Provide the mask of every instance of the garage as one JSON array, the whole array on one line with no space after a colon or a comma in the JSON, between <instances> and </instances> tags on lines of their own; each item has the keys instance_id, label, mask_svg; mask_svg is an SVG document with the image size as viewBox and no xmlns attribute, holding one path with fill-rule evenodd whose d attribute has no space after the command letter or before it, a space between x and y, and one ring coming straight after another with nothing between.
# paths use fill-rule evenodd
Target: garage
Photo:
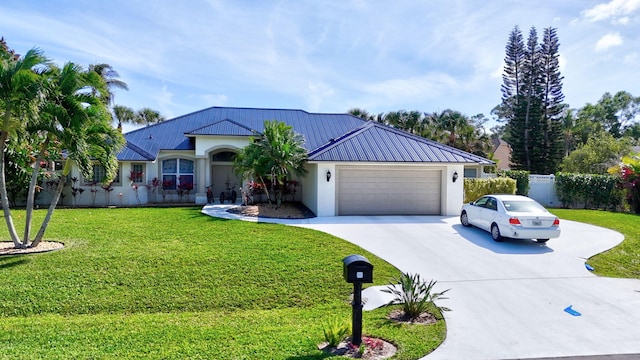
<instances>
[{"instance_id":1,"label":"garage","mask_svg":"<svg viewBox=\"0 0 640 360\"><path fill-rule=\"evenodd\" d=\"M357 167L337 167L337 215L441 215L441 188L442 170L427 169L418 167L372 167L361 166Z\"/></svg>"}]
</instances>

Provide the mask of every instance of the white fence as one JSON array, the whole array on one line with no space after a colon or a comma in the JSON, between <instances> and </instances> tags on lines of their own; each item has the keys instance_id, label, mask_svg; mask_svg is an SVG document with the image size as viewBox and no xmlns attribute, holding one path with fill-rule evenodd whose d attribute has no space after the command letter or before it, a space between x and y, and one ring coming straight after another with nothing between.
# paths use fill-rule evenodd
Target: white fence
<instances>
[{"instance_id":1,"label":"white fence","mask_svg":"<svg viewBox=\"0 0 640 360\"><path fill-rule=\"evenodd\" d=\"M549 207L561 207L562 205L557 197L555 189L555 175L529 175L529 182L530 188L527 196L537 201L544 206ZM483 173L482 178L495 178L497 174L491 173Z\"/></svg>"},{"instance_id":2,"label":"white fence","mask_svg":"<svg viewBox=\"0 0 640 360\"><path fill-rule=\"evenodd\" d=\"M537 201L544 206L553 207L559 207L562 205L557 197L555 189L555 175L529 175L529 183L530 187L528 195L531 198Z\"/></svg>"}]
</instances>

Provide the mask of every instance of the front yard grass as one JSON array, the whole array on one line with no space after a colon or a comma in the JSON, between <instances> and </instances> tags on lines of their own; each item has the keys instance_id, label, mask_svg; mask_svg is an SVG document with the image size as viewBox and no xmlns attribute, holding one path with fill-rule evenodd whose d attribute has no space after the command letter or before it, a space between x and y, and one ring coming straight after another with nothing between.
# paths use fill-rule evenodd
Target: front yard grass
<instances>
[{"instance_id":1,"label":"front yard grass","mask_svg":"<svg viewBox=\"0 0 640 360\"><path fill-rule=\"evenodd\" d=\"M618 231L624 235L624 241L619 245L609 250L595 256L589 259L588 264L595 268L594 272L602 276L629 278L636 278L640 279L640 216L626 213L619 213L597 210L553 209L550 211L562 219L571 220L595 225Z\"/></svg>"},{"instance_id":2,"label":"front yard grass","mask_svg":"<svg viewBox=\"0 0 640 360\"><path fill-rule=\"evenodd\" d=\"M323 359L328 357L315 347L323 341L322 323L337 316L350 322L351 310L349 298L353 287L342 279L342 258L356 252L367 257L373 264L375 285L387 284L399 271L379 258L345 241L317 231L274 224L263 224L217 219L203 215L195 208L82 209L58 209L45 238L65 243L65 249L49 253L0 257L0 358L104 358L199 359ZM432 351L444 340L446 330L443 320L431 326L393 324L386 319L389 308L364 313L363 333L384 338L395 343L399 349L396 359L417 359ZM21 227L25 212L14 211L14 221ZM2 221L0 232L1 241L8 241L6 226ZM37 211L36 220L42 220L45 211Z\"/></svg>"}]
</instances>

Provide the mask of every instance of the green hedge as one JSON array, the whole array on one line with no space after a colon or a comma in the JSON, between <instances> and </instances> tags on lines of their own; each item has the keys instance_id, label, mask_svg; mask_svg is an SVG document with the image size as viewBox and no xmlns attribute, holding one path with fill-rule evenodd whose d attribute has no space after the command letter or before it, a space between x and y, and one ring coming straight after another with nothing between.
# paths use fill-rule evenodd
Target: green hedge
<instances>
[{"instance_id":1,"label":"green hedge","mask_svg":"<svg viewBox=\"0 0 640 360\"><path fill-rule=\"evenodd\" d=\"M615 209L622 205L622 192L619 185L619 177L611 175L585 174L569 173L557 173L555 176L555 185L557 197L561 202L563 207L577 207L581 205L585 208L598 208Z\"/></svg>"},{"instance_id":2,"label":"green hedge","mask_svg":"<svg viewBox=\"0 0 640 360\"><path fill-rule=\"evenodd\" d=\"M479 178L464 178L464 203L473 201L483 196L489 194L512 194L516 193L516 180L508 177L500 177L496 178L487 178L483 179Z\"/></svg>"},{"instance_id":3,"label":"green hedge","mask_svg":"<svg viewBox=\"0 0 640 360\"><path fill-rule=\"evenodd\" d=\"M523 170L501 170L496 174L500 177L507 177L516 180L517 184L515 193L518 195L528 196L528 194L530 187L529 182L529 178L530 172Z\"/></svg>"}]
</instances>

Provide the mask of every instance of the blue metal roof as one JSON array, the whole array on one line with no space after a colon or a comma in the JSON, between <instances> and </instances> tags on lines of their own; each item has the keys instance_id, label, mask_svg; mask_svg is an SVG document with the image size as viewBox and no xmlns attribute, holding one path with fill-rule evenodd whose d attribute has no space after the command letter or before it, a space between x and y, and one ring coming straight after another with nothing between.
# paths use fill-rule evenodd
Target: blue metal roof
<instances>
[{"instance_id":1,"label":"blue metal roof","mask_svg":"<svg viewBox=\"0 0 640 360\"><path fill-rule=\"evenodd\" d=\"M184 135L217 135L240 136L254 136L259 134L257 130L252 129L230 119L225 119L188 132Z\"/></svg>"},{"instance_id":2,"label":"blue metal roof","mask_svg":"<svg viewBox=\"0 0 640 360\"><path fill-rule=\"evenodd\" d=\"M476 163L489 165L494 163L479 156L427 139L375 122L369 122L354 131L319 148L309 154L309 160L316 161L390 162L405 162L458 163Z\"/></svg>"},{"instance_id":3,"label":"blue metal roof","mask_svg":"<svg viewBox=\"0 0 640 360\"><path fill-rule=\"evenodd\" d=\"M191 138L195 136L250 136L263 131L265 120L279 120L293 127L294 131L303 135L310 160L317 161L431 162L447 162L492 164L490 160L374 122L369 122L348 114L326 114L310 113L300 110L241 108L212 107L139 129L125 134L127 145L117 157L122 161L130 161L155 160L160 150L195 150L195 143Z\"/></svg>"}]
</instances>

